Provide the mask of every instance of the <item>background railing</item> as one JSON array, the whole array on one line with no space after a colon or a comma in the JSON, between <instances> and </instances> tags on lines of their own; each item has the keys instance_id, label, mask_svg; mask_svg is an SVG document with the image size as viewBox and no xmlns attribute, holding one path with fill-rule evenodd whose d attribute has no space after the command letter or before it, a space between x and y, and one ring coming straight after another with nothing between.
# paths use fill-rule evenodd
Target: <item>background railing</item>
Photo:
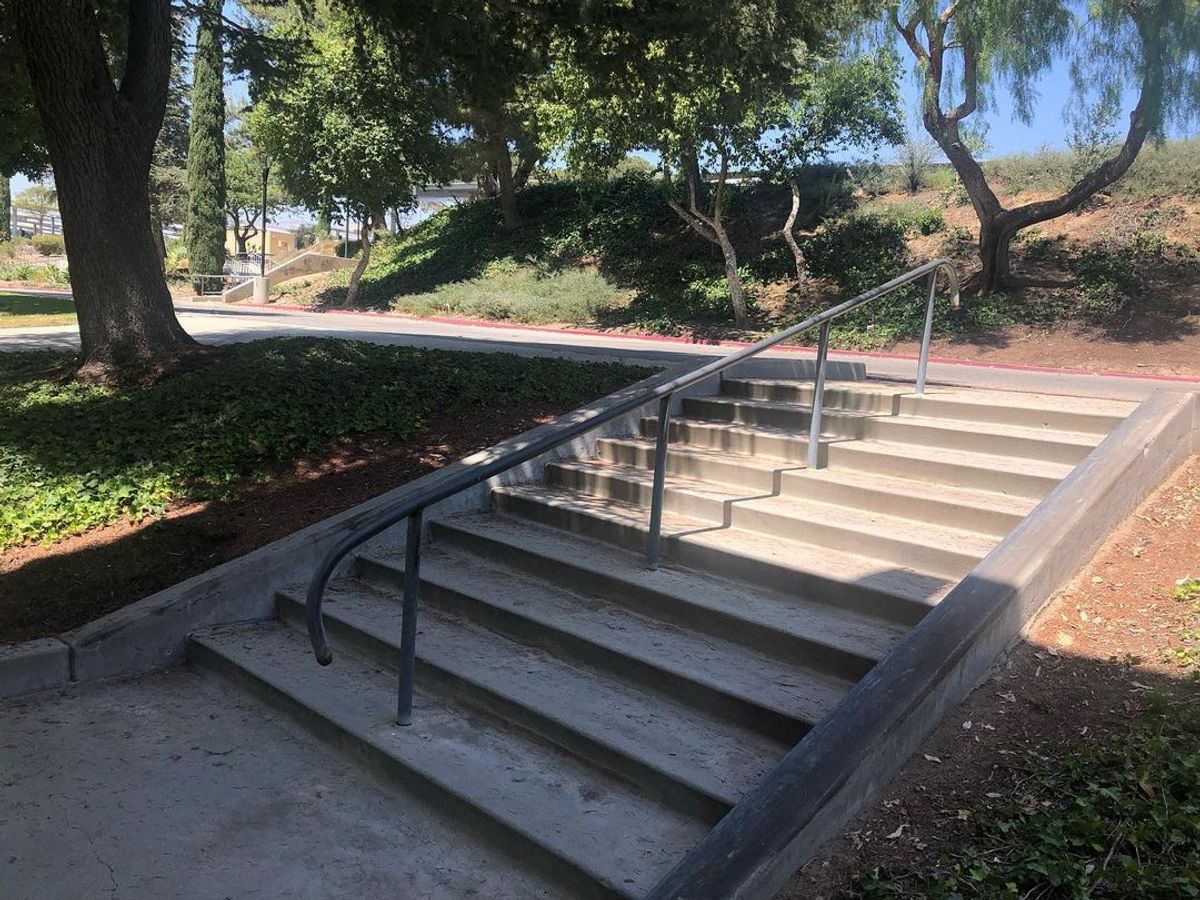
<instances>
[{"instance_id":1,"label":"background railing","mask_svg":"<svg viewBox=\"0 0 1200 900\"><path fill-rule=\"evenodd\" d=\"M814 389L808 448L808 467L818 469L820 431L831 322L851 311L925 277L928 281L923 332L916 379L916 393L923 393L925 388L935 300L939 272L944 271L949 282L951 307L959 307L959 283L951 261L939 257L904 274L758 342L664 382L655 384L608 407L602 415L575 421L563 421L533 441L449 479L431 485L396 506L380 512L344 538L321 561L310 582L306 598L306 622L315 657L322 666L333 662L322 617L322 601L326 584L342 560L353 549L407 518L406 549L402 609L401 657L396 722L400 725L411 725L413 692L422 517L425 509L548 452L604 424L657 400L658 411L651 509L646 552L650 569L659 565L667 448L669 439L672 396L798 335L819 327Z\"/></svg>"}]
</instances>

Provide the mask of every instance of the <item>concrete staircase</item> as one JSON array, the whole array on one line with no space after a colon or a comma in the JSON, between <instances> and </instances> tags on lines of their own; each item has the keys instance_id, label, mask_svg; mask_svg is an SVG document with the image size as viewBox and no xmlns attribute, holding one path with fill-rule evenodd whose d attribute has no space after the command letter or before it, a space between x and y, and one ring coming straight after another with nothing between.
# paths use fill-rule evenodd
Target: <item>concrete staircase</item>
<instances>
[{"instance_id":1,"label":"concrete staircase","mask_svg":"<svg viewBox=\"0 0 1200 900\"><path fill-rule=\"evenodd\" d=\"M642 421L642 436L602 439L594 458L551 463L543 483L495 489L492 511L433 521L423 554L414 725L394 726L403 556L360 554L352 576L330 586L326 622L339 657L328 669L314 664L304 632L303 587L278 594L278 622L229 627L193 636L189 651L193 664L255 692L405 791L417 805L495 843L512 865L513 896L529 897L532 882L547 896L643 896L929 609L1006 535L1131 410L1128 404L952 390L913 395L908 388L875 382L832 384L827 388L821 470L804 468L811 384L784 381L726 380L717 396L687 398L672 424L663 526L664 566L649 572L644 561L655 421ZM425 847L420 860L455 854L455 846Z\"/></svg>"}]
</instances>

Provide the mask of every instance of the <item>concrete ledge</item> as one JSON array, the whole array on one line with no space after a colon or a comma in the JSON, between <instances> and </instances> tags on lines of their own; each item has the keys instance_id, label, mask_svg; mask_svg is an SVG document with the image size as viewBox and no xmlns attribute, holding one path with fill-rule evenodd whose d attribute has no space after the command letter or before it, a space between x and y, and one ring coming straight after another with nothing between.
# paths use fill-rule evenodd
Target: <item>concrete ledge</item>
<instances>
[{"instance_id":1,"label":"concrete ledge","mask_svg":"<svg viewBox=\"0 0 1200 900\"><path fill-rule=\"evenodd\" d=\"M67 645L54 637L15 644L0 644L0 698L35 692L66 685L70 682L69 653Z\"/></svg>"},{"instance_id":2,"label":"concrete ledge","mask_svg":"<svg viewBox=\"0 0 1200 900\"><path fill-rule=\"evenodd\" d=\"M873 800L942 718L987 675L997 655L1019 635L1028 621L1094 553L1104 537L1200 445L1200 394L1160 393L1153 395L1120 425L864 679L652 891L651 899L768 898L861 808Z\"/></svg>"}]
</instances>

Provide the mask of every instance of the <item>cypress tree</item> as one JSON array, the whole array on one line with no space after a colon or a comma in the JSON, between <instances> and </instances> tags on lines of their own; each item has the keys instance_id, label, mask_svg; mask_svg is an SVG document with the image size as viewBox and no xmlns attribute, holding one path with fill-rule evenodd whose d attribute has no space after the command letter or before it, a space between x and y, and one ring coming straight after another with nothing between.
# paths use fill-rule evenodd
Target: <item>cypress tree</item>
<instances>
[{"instance_id":1,"label":"cypress tree","mask_svg":"<svg viewBox=\"0 0 1200 900\"><path fill-rule=\"evenodd\" d=\"M226 193L224 147L225 107L223 89L223 52L220 28L221 0L203 0L203 8L197 24L196 46L193 62L193 77L187 170L187 242L189 271L195 274L218 274L222 271L225 257L225 210Z\"/></svg>"},{"instance_id":2,"label":"cypress tree","mask_svg":"<svg viewBox=\"0 0 1200 900\"><path fill-rule=\"evenodd\" d=\"M11 229L10 225L11 213L10 179L6 176L0 175L0 242L11 240Z\"/></svg>"}]
</instances>

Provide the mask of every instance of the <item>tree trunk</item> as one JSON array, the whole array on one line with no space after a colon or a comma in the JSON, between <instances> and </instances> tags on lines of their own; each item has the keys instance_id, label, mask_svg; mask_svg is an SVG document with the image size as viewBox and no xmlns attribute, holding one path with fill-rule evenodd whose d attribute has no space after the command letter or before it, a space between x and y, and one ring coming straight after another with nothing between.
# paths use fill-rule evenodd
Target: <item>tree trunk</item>
<instances>
[{"instance_id":1,"label":"tree trunk","mask_svg":"<svg viewBox=\"0 0 1200 900\"><path fill-rule=\"evenodd\" d=\"M1011 242L1017 230L1007 227L1003 216L995 216L981 222L979 242L979 254L982 265L978 280L978 286L981 293L986 295L1002 290L1010 281L1010 256Z\"/></svg>"},{"instance_id":2,"label":"tree trunk","mask_svg":"<svg viewBox=\"0 0 1200 900\"><path fill-rule=\"evenodd\" d=\"M372 227L367 214L361 218L360 236L362 248L360 258L351 275L346 298L346 307L355 307L361 279L368 266L372 242L371 237Z\"/></svg>"},{"instance_id":3,"label":"tree trunk","mask_svg":"<svg viewBox=\"0 0 1200 900\"><path fill-rule=\"evenodd\" d=\"M794 257L796 272L797 287L802 286L805 278L806 260L794 233L795 225L800 211L801 197L798 182L794 178L789 180L792 200L790 210L782 231L782 235Z\"/></svg>"},{"instance_id":4,"label":"tree trunk","mask_svg":"<svg viewBox=\"0 0 1200 900\"><path fill-rule=\"evenodd\" d=\"M536 166L539 160L539 156L532 154L520 154L518 158L518 164L513 176L515 187L519 189L523 188L527 183L529 178Z\"/></svg>"},{"instance_id":5,"label":"tree trunk","mask_svg":"<svg viewBox=\"0 0 1200 900\"><path fill-rule=\"evenodd\" d=\"M11 240L11 187L9 177L0 175L0 242Z\"/></svg>"},{"instance_id":6,"label":"tree trunk","mask_svg":"<svg viewBox=\"0 0 1200 900\"><path fill-rule=\"evenodd\" d=\"M54 173L80 331L82 355L79 376L94 381L117 381L153 374L195 344L177 321L150 225L149 174L153 148L164 113L170 69L171 9L169 0L130 0L127 62L119 91L111 78L94 8L88 0L63 0L59 2L21 2L13 7L15 24Z\"/></svg>"},{"instance_id":7,"label":"tree trunk","mask_svg":"<svg viewBox=\"0 0 1200 900\"><path fill-rule=\"evenodd\" d=\"M505 227L510 230L518 228L520 223L517 209L511 157L507 142L497 130L489 140L497 170L500 197Z\"/></svg>"},{"instance_id":8,"label":"tree trunk","mask_svg":"<svg viewBox=\"0 0 1200 900\"><path fill-rule=\"evenodd\" d=\"M371 211L372 227L378 231L388 232L388 227L386 211L382 205Z\"/></svg>"},{"instance_id":9,"label":"tree trunk","mask_svg":"<svg viewBox=\"0 0 1200 900\"><path fill-rule=\"evenodd\" d=\"M714 232L719 246L723 254L725 273L731 297L734 314L735 325L739 328L745 328L748 323L747 301L744 287L742 283L738 269L738 263L735 250L719 220L714 223Z\"/></svg>"}]
</instances>

